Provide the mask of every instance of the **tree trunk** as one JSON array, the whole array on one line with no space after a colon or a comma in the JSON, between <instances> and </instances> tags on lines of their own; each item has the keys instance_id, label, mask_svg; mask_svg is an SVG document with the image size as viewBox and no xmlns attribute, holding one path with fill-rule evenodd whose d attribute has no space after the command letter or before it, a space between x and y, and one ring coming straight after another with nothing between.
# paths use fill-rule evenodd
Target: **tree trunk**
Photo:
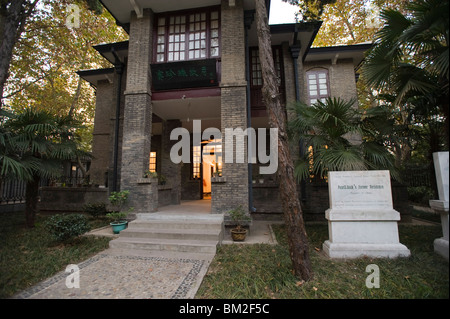
<instances>
[{"instance_id":1,"label":"tree trunk","mask_svg":"<svg viewBox=\"0 0 450 319\"><path fill-rule=\"evenodd\" d=\"M289 143L286 128L286 117L285 110L282 106L273 59L269 26L265 0L256 0L256 18L259 46L259 55L261 63L263 80L264 84L262 89L263 97L267 110L271 127L278 128L278 147L279 165L278 172L280 183L280 195L282 203L289 244L290 256L293 264L294 274L301 279L306 281L311 279L313 275L309 255L308 240L304 224L294 173L293 161L290 152Z\"/></svg>"},{"instance_id":2,"label":"tree trunk","mask_svg":"<svg viewBox=\"0 0 450 319\"><path fill-rule=\"evenodd\" d=\"M29 180L26 185L26 193L25 208L25 212L26 224L28 228L33 228L35 225L35 219L37 211L38 198L39 194L39 190L40 176L34 175L32 180Z\"/></svg>"}]
</instances>

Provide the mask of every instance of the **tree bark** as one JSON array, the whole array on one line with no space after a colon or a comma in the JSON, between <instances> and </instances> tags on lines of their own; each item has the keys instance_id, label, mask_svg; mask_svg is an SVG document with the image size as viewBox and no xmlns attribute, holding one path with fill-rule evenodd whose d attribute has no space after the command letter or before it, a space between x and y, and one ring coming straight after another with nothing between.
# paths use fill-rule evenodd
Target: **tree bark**
<instances>
[{"instance_id":1,"label":"tree bark","mask_svg":"<svg viewBox=\"0 0 450 319\"><path fill-rule=\"evenodd\" d=\"M261 63L263 82L262 93L269 117L270 126L274 128L278 128L278 151L279 163L278 174L280 182L280 195L282 203L289 244L290 255L295 275L305 281L310 280L313 276L309 254L309 249L308 240L304 224L294 173L294 167L292 158L290 152L289 142L286 129L286 117L285 108L282 106L273 59L270 31L268 24L268 19L265 0L256 0L256 18L259 47L259 55Z\"/></svg>"}]
</instances>

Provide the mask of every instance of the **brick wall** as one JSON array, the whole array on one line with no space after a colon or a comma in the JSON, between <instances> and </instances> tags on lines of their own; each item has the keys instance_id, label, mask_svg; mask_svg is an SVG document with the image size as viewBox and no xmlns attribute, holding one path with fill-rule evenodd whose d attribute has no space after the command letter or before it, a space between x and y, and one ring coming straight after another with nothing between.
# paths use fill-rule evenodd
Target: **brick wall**
<instances>
[{"instance_id":1,"label":"brick wall","mask_svg":"<svg viewBox=\"0 0 450 319\"><path fill-rule=\"evenodd\" d=\"M110 83L107 81L102 81L97 84L96 99L96 109L94 122L93 141L92 149L94 156L91 161L90 174L90 180L95 184L103 185L108 184L106 178L110 164L110 160L112 156L112 144L113 126L111 126L111 118L114 111L115 102L114 101L114 83Z\"/></svg>"},{"instance_id":2,"label":"brick wall","mask_svg":"<svg viewBox=\"0 0 450 319\"><path fill-rule=\"evenodd\" d=\"M306 72L315 68L322 68L328 70L330 85L330 93L332 97L339 97L345 100L357 99L357 93L355 75L353 61L350 59L342 59L333 64L330 60L310 62L305 62L302 68L303 72L299 73L302 90L301 91L301 97L302 101L306 102L308 98L308 93L306 89Z\"/></svg>"}]
</instances>

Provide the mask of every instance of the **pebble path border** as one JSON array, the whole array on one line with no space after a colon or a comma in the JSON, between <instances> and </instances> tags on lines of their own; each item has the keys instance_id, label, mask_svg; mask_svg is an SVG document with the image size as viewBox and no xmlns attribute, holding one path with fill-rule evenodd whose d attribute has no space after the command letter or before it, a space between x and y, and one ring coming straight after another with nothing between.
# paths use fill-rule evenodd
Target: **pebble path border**
<instances>
[{"instance_id":1,"label":"pebble path border","mask_svg":"<svg viewBox=\"0 0 450 319\"><path fill-rule=\"evenodd\" d=\"M80 276L80 288L67 288L65 284L66 279L70 274L64 271L28 289L13 297L17 299L106 299L122 298L145 299L182 299L187 298L189 292L197 281L200 272L205 263L204 260L141 256L120 256L104 254L100 254L78 264ZM111 280L117 276L118 281Z\"/></svg>"}]
</instances>

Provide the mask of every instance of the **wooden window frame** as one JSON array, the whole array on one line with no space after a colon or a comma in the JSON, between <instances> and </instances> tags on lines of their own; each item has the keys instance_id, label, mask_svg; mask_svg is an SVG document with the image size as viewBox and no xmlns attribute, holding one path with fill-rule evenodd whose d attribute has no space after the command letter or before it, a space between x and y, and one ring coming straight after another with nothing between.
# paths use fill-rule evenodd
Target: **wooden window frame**
<instances>
[{"instance_id":1,"label":"wooden window frame","mask_svg":"<svg viewBox=\"0 0 450 319\"><path fill-rule=\"evenodd\" d=\"M250 47L249 57L250 71L250 85L251 103L252 113L256 116L265 116L263 115L255 115L258 114L265 114L266 107L263 100L262 93L262 89L263 83L261 69L259 59L258 47ZM282 103L285 103L285 91L284 72L283 55L283 51L281 46L277 45L272 47L273 56L278 79L278 86L280 94L282 99Z\"/></svg>"},{"instance_id":2,"label":"wooden window frame","mask_svg":"<svg viewBox=\"0 0 450 319\"><path fill-rule=\"evenodd\" d=\"M331 94L330 93L330 84L329 73L327 69L321 69L315 68L317 69L313 69L306 72L306 87L308 94L308 101L309 105L311 105L315 103L319 100L328 98ZM320 87L320 75L322 75L325 74L326 86L327 86L326 90L326 94L322 94ZM310 75L314 75L317 77L313 80L310 80ZM311 90L311 85L315 85L316 90ZM316 95L311 94L312 91L317 91ZM310 102L315 99L315 102ZM316 82L314 83L311 82Z\"/></svg>"},{"instance_id":3,"label":"wooden window frame","mask_svg":"<svg viewBox=\"0 0 450 319\"><path fill-rule=\"evenodd\" d=\"M187 10L178 11L156 14L155 17L153 36L153 63L166 63L207 59L213 58L217 59L221 59L221 9L219 5L210 7ZM198 33L198 30L191 30L191 15L200 15L205 14L206 18L204 21L205 25L204 31L206 35L204 39L198 39L190 40L190 35ZM171 18L185 16L184 33L171 33ZM201 56L190 58L189 53L193 50L201 50L201 48L195 48L196 42L194 42L194 49L189 50L191 41L200 41L205 40L205 56ZM171 35L184 35L184 50L181 49L182 40L169 42ZM179 53L179 57L184 53L184 59L175 59L169 60L169 53ZM174 44L179 43L179 49L170 51L169 46L170 43ZM213 48L218 49L218 55L211 55ZM212 18L212 12L218 12L217 20ZM213 30L217 30L217 37L212 37ZM213 22L217 21L217 29L212 27ZM218 39L214 46L213 39ZM176 25L181 27L181 22Z\"/></svg>"},{"instance_id":4,"label":"wooden window frame","mask_svg":"<svg viewBox=\"0 0 450 319\"><path fill-rule=\"evenodd\" d=\"M261 65L259 61L259 47L251 47L249 57L250 55L250 78L251 88L262 88L263 84L262 75ZM274 59L275 67L279 81L279 87L284 87L283 65L283 61L282 46L272 46L272 51Z\"/></svg>"},{"instance_id":5,"label":"wooden window frame","mask_svg":"<svg viewBox=\"0 0 450 319\"><path fill-rule=\"evenodd\" d=\"M157 157L157 153L156 151L152 151L150 152L149 167L149 171L152 172L157 172L157 162L158 164ZM151 155L154 154L154 156ZM154 160L153 162L151 161Z\"/></svg>"}]
</instances>

